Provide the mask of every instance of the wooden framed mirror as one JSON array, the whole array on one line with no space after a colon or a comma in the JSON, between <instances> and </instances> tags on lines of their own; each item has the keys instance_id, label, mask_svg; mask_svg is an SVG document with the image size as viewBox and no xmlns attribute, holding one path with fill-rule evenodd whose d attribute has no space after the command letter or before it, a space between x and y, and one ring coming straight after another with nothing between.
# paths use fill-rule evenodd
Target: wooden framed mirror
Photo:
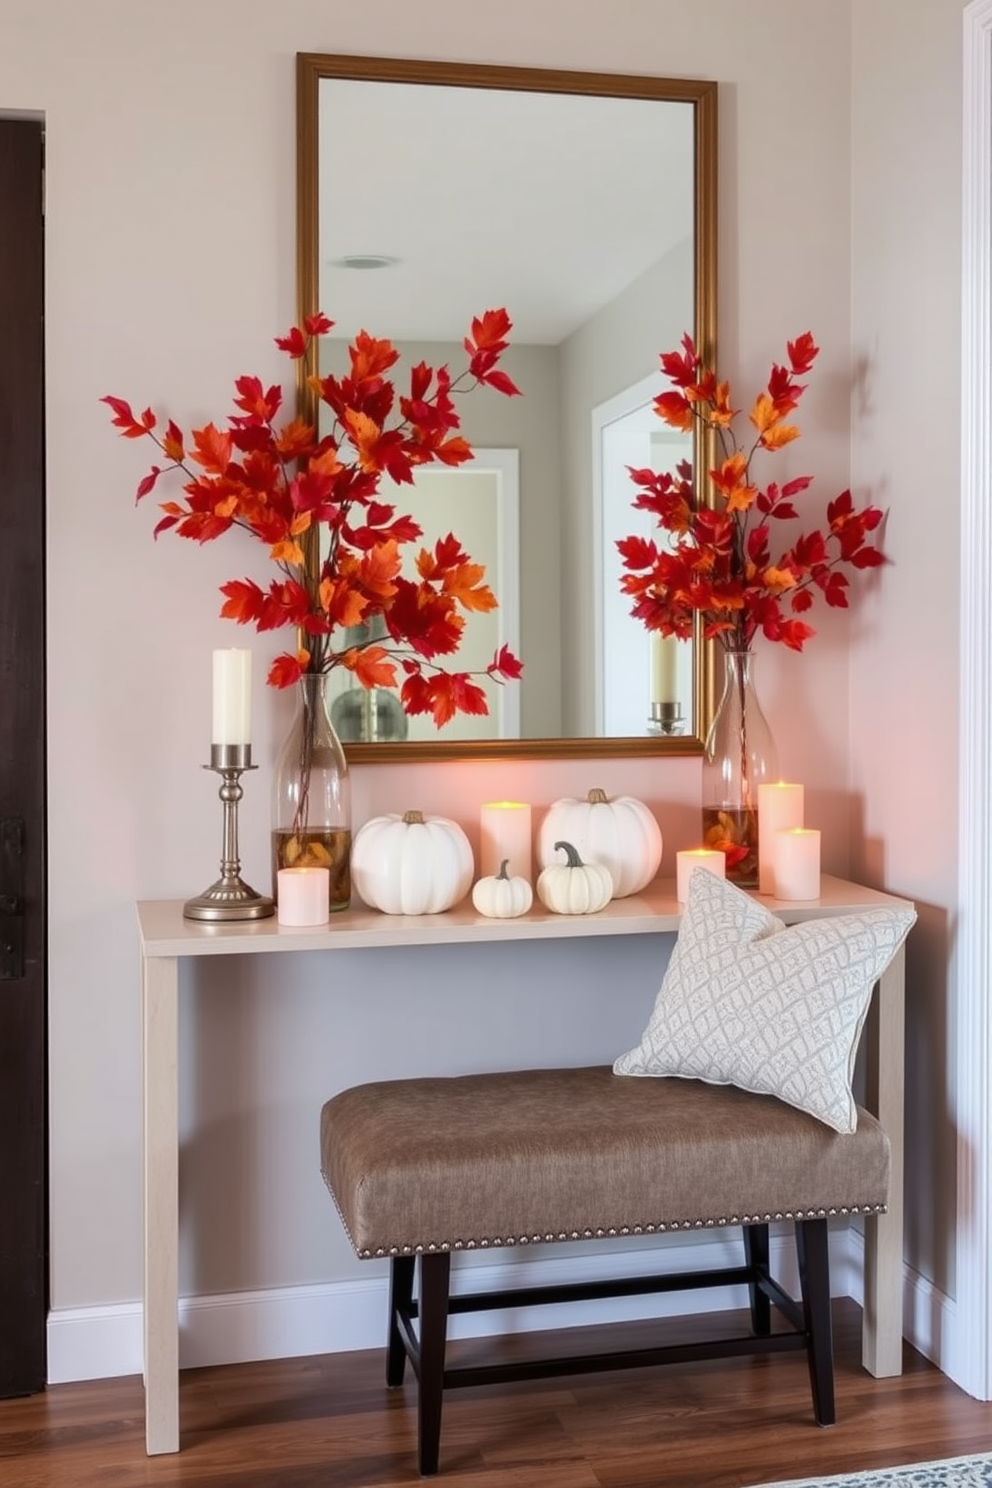
<instances>
[{"instance_id":1,"label":"wooden framed mirror","mask_svg":"<svg viewBox=\"0 0 992 1488\"><path fill-rule=\"evenodd\" d=\"M496 594L514 595L515 649L525 664L519 699L492 712L504 736L406 725L403 739L361 732L380 710L343 706L342 716L365 719L344 742L353 761L701 753L713 704L712 645L701 641L660 647L626 611L614 538L649 528L634 507L627 467L690 459L698 481L712 457L697 438L673 436L650 406L665 387L658 359L689 331L707 362L715 359L717 84L707 81L306 53L297 56L298 200L298 302L300 318L322 309L336 325L301 371L301 395L308 419L317 412L306 377L331 370L359 328L394 341L405 365L417 359L460 366L461 340L475 314L505 305L515 325L503 364L524 395L518 399L465 400L461 432L489 461L519 471L513 504L518 564L507 554L500 482L494 484L492 527L500 534L489 575Z\"/></svg>"}]
</instances>

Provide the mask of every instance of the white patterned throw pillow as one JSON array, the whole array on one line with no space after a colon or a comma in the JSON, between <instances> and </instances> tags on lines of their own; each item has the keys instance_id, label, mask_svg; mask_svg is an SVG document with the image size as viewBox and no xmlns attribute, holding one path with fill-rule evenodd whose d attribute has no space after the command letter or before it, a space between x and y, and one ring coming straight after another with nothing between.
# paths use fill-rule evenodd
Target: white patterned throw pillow
<instances>
[{"instance_id":1,"label":"white patterned throw pillow","mask_svg":"<svg viewBox=\"0 0 992 1488\"><path fill-rule=\"evenodd\" d=\"M843 1133L856 1130L857 1111L851 1087L855 1058L873 987L899 949L917 916L910 905L876 908L787 927L754 898L712 874L697 870L692 876L677 940L649 1022L638 1047L617 1058L613 1071L619 1075L684 1077L773 1095Z\"/></svg>"}]
</instances>

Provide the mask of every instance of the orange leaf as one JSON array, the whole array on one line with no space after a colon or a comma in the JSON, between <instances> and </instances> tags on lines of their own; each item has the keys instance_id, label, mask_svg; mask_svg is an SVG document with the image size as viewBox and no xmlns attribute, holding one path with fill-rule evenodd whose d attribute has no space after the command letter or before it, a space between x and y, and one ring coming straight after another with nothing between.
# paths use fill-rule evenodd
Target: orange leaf
<instances>
[{"instance_id":1,"label":"orange leaf","mask_svg":"<svg viewBox=\"0 0 992 1488\"><path fill-rule=\"evenodd\" d=\"M395 541L389 540L376 546L363 556L359 568L360 579L364 588L381 598L388 598L396 591L393 581L400 572L402 561L398 545Z\"/></svg>"},{"instance_id":2,"label":"orange leaf","mask_svg":"<svg viewBox=\"0 0 992 1488\"><path fill-rule=\"evenodd\" d=\"M789 570L770 566L763 570L761 577L762 581L773 594L779 594L795 587L796 583L796 578Z\"/></svg>"},{"instance_id":3,"label":"orange leaf","mask_svg":"<svg viewBox=\"0 0 992 1488\"><path fill-rule=\"evenodd\" d=\"M319 592L320 604L333 626L347 627L361 624L369 604L368 599L364 596L345 579L338 577L327 577L321 582Z\"/></svg>"},{"instance_id":4,"label":"orange leaf","mask_svg":"<svg viewBox=\"0 0 992 1488\"><path fill-rule=\"evenodd\" d=\"M381 646L372 645L364 648L353 648L343 654L341 658L342 665L352 672L364 687L369 689L379 687L393 688L397 680L395 663Z\"/></svg>"},{"instance_id":5,"label":"orange leaf","mask_svg":"<svg viewBox=\"0 0 992 1488\"><path fill-rule=\"evenodd\" d=\"M769 450L778 449L800 437L800 429L794 425L786 425L782 424L768 429L761 436L760 442L761 446Z\"/></svg>"},{"instance_id":6,"label":"orange leaf","mask_svg":"<svg viewBox=\"0 0 992 1488\"><path fill-rule=\"evenodd\" d=\"M375 338L362 329L357 335L349 350L353 378L356 382L363 381L380 376L398 361L400 355L389 340Z\"/></svg>"},{"instance_id":7,"label":"orange leaf","mask_svg":"<svg viewBox=\"0 0 992 1488\"><path fill-rule=\"evenodd\" d=\"M287 539L274 544L270 549L270 556L275 562L303 567L304 561L304 555L298 543Z\"/></svg>"},{"instance_id":8,"label":"orange leaf","mask_svg":"<svg viewBox=\"0 0 992 1488\"><path fill-rule=\"evenodd\" d=\"M193 431L194 448L192 452L192 458L210 472L224 475L231 460L232 441L229 435L222 432L211 423L201 429Z\"/></svg>"},{"instance_id":9,"label":"orange leaf","mask_svg":"<svg viewBox=\"0 0 992 1488\"><path fill-rule=\"evenodd\" d=\"M485 574L485 566L478 564L464 563L446 573L443 583L443 590L467 610L483 613L489 612L498 607L498 601L490 588L481 582Z\"/></svg>"}]
</instances>

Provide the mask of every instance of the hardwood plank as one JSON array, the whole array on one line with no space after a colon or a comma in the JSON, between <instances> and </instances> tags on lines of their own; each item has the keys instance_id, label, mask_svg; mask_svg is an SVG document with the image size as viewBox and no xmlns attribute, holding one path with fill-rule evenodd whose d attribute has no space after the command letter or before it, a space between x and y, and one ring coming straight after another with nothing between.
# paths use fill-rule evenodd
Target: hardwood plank
<instances>
[{"instance_id":1,"label":"hardwood plank","mask_svg":"<svg viewBox=\"0 0 992 1488\"><path fill-rule=\"evenodd\" d=\"M838 1424L824 1430L813 1422L806 1360L800 1353L453 1390L445 1399L440 1481L449 1488L653 1488L739 1488L792 1476L818 1476L992 1449L992 1405L972 1400L907 1346L902 1376L874 1379L861 1366L861 1314L852 1302L834 1305ZM183 1371L180 1386L182 1449L178 1455L147 1457L144 1444L144 1391L138 1377L61 1385L28 1399L0 1401L0 1480L6 1488L349 1488L401 1488L420 1482L416 1469L415 1384L390 1392L384 1384L384 1350ZM638 1343L651 1324L622 1324L599 1329L516 1337L500 1345L506 1353ZM680 1336L702 1338L728 1332L728 1317L671 1320ZM461 1356L476 1356L496 1340L455 1344Z\"/></svg>"}]
</instances>

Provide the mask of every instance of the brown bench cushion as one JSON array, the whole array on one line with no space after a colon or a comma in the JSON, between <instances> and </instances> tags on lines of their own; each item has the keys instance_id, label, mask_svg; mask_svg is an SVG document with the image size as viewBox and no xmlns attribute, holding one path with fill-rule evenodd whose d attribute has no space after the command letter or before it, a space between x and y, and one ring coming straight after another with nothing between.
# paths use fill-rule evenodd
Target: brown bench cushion
<instances>
[{"instance_id":1,"label":"brown bench cushion","mask_svg":"<svg viewBox=\"0 0 992 1488\"><path fill-rule=\"evenodd\" d=\"M323 1108L321 1120L322 1172L360 1258L603 1237L885 1210L889 1186L889 1141L872 1115L859 1110L857 1131L841 1135L773 1097L682 1079L632 1080L615 1075L608 1066L398 1080L360 1085L332 1097Z\"/></svg>"}]
</instances>

